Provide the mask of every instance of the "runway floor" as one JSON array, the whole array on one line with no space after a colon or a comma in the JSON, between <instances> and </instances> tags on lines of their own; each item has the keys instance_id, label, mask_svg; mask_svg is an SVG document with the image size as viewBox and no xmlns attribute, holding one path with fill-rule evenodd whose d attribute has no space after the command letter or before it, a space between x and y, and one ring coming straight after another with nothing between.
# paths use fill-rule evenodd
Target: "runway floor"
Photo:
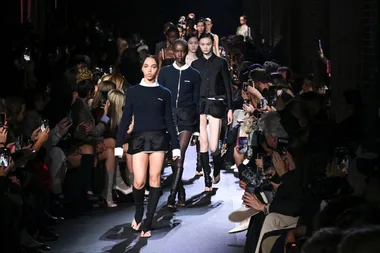
<instances>
[{"instance_id":1,"label":"runway floor","mask_svg":"<svg viewBox=\"0 0 380 253\"><path fill-rule=\"evenodd\" d=\"M166 202L168 195L168 187L164 189L164 194L160 199L153 225L152 237L148 239L142 238L131 230L130 226L134 213L133 203L119 203L119 207L103 210L98 210L79 218L66 220L56 227L56 232L60 235L60 239L50 244L53 253L99 253L104 252L117 253L132 252L155 253L242 253L245 240L245 232L237 234L228 234L228 231L236 225L228 220L227 216L234 209L240 207L241 203L242 190L238 187L237 180L232 173L221 172L221 181L215 186L212 194L203 194L204 184L204 177L194 180L196 156L194 147L189 147L186 158L184 177L188 203L187 207L182 208L173 215L167 211ZM172 169L166 168L165 173L170 174Z\"/></svg>"}]
</instances>

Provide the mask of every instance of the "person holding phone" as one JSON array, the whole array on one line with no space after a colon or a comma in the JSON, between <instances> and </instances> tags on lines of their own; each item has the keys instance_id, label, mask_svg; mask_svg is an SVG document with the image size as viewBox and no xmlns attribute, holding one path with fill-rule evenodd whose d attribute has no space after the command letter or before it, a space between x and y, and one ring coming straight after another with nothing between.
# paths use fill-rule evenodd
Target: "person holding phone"
<instances>
[{"instance_id":1,"label":"person holding phone","mask_svg":"<svg viewBox=\"0 0 380 253\"><path fill-rule=\"evenodd\" d=\"M175 62L171 65L163 68L160 72L158 79L159 84L169 89L172 94L172 103L175 121L177 122L179 134L181 155L181 159L178 159L176 163L172 165L174 177L168 200L168 207L171 211L174 209L175 199L178 191L178 201L177 205L181 206L185 206L185 190L182 183L182 177L185 154L192 135L199 136L198 124L199 118L199 93L201 78L198 71L186 64L186 56L188 52L188 44L185 40L179 39L173 43L173 50L175 58Z\"/></svg>"},{"instance_id":2,"label":"person holding phone","mask_svg":"<svg viewBox=\"0 0 380 253\"><path fill-rule=\"evenodd\" d=\"M212 191L212 183L217 184L220 179L220 171L222 164L221 153L219 147L220 134L221 134L222 121L226 116L226 111L228 124L231 124L233 119L232 106L232 91L227 61L215 55L212 49L214 41L213 35L209 33L204 33L200 35L199 42L200 48L202 52L202 56L193 62L192 66L200 72L202 80L200 91L200 135L199 139L200 143L200 160L204 171L205 181L205 191ZM210 176L211 170L209 163L209 147L211 151L214 165L213 183ZM210 131L210 139L208 138L207 129L207 125L209 125Z\"/></svg>"},{"instance_id":3,"label":"person holding phone","mask_svg":"<svg viewBox=\"0 0 380 253\"><path fill-rule=\"evenodd\" d=\"M173 118L172 103L172 96L170 91L157 83L156 79L159 66L158 60L153 56L149 56L143 61L142 70L144 77L139 84L129 88L126 93L126 100L121 121L118 129L115 152L115 156L122 158L123 154L123 145L129 136L129 141L128 153L132 155L132 160L134 171L133 194L135 205L135 215L131 225L132 229L139 231L141 226L141 237L151 237L151 228L153 219L161 193L160 182L160 176L166 153L171 145L173 162L181 157L180 146L178 136L178 130ZM147 209L146 218L142 226L142 220L144 212L144 206L145 184L149 165L149 185L150 185ZM132 120L132 115L134 118L134 125L133 132L130 137L127 132Z\"/></svg>"}]
</instances>

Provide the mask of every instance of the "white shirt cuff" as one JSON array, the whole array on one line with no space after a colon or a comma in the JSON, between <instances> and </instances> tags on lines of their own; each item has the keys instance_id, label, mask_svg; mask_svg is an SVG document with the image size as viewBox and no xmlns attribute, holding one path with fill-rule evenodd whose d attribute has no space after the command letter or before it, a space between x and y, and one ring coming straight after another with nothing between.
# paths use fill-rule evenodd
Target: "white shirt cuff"
<instances>
[{"instance_id":1,"label":"white shirt cuff","mask_svg":"<svg viewBox=\"0 0 380 253\"><path fill-rule=\"evenodd\" d=\"M176 157L181 158L181 153L180 149L175 149L173 150L172 151L172 157Z\"/></svg>"},{"instance_id":2,"label":"white shirt cuff","mask_svg":"<svg viewBox=\"0 0 380 253\"><path fill-rule=\"evenodd\" d=\"M114 149L114 155L117 157L122 158L123 156L123 152L124 154L123 148L119 147L118 147Z\"/></svg>"},{"instance_id":3,"label":"white shirt cuff","mask_svg":"<svg viewBox=\"0 0 380 253\"><path fill-rule=\"evenodd\" d=\"M195 132L194 131L193 136L199 136L201 134L199 132Z\"/></svg>"}]
</instances>

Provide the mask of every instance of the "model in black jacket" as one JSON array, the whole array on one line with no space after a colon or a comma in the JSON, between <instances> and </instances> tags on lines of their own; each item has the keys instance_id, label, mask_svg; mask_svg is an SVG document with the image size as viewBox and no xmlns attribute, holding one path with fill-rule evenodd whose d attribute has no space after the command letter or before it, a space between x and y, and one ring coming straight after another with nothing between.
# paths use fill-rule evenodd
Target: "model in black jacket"
<instances>
[{"instance_id":1,"label":"model in black jacket","mask_svg":"<svg viewBox=\"0 0 380 253\"><path fill-rule=\"evenodd\" d=\"M192 66L200 72L202 80L200 91L200 135L199 139L200 147L200 160L204 171L205 181L205 191L212 191L211 171L209 163L209 159L208 148L212 152L214 166L213 181L214 185L220 181L220 171L222 163L219 147L219 143L222 121L227 115L228 124L232 124L232 92L228 67L226 60L217 56L213 52L213 43L214 39L212 34L205 33L200 36L199 42L200 48L202 52L202 56L193 62ZM209 124L210 130L210 139L208 139L207 128L207 124Z\"/></svg>"},{"instance_id":2,"label":"model in black jacket","mask_svg":"<svg viewBox=\"0 0 380 253\"><path fill-rule=\"evenodd\" d=\"M174 211L176 207L174 207L177 191L178 193L178 200L177 205L181 206L185 206L185 190L183 186L182 179L183 167L185 154L191 138L192 134L199 135L198 125L199 119L199 92L201 80L199 72L186 64L185 60L188 52L188 46L186 40L178 39L173 44L173 50L175 58L175 62L171 65L161 69L158 80L159 84L169 89L172 94L172 104L174 113L174 117L179 129L179 133L181 156L182 158L177 160L172 166L174 177L169 197L167 202L169 210Z\"/></svg>"}]
</instances>

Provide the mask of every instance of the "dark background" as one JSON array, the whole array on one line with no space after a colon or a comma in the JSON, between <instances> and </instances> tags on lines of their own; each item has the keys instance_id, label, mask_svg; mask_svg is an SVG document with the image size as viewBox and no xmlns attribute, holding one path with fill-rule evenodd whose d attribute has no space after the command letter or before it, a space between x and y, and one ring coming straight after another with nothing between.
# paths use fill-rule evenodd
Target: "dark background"
<instances>
[{"instance_id":1,"label":"dark background","mask_svg":"<svg viewBox=\"0 0 380 253\"><path fill-rule=\"evenodd\" d=\"M250 17L248 23L252 30L254 37L263 34L269 44L275 46L278 42L282 43L288 64L295 73L302 76L314 72L317 81L324 79L320 75L324 70L316 52L318 38L323 41L325 54L332 62L332 76L328 82L332 89L333 101L339 101L342 92L348 89L357 89L364 102L363 134L370 138L379 135L380 82L379 71L380 56L379 25L379 3L375 0L198 0L177 1L173 0L90 0L58 0L58 9L54 10L54 0L32 0L32 20L42 40L49 37L48 27L60 22L72 24L80 24L81 17L96 17L102 21L113 25L126 34L139 31L152 50L155 42L163 39L162 29L165 22L169 21L176 22L180 16L193 12L199 17L211 17L214 22L214 32L221 36L233 34L239 24L239 16L244 13ZM7 13L7 28L20 22L20 0L6 0L8 9Z\"/></svg>"}]
</instances>

